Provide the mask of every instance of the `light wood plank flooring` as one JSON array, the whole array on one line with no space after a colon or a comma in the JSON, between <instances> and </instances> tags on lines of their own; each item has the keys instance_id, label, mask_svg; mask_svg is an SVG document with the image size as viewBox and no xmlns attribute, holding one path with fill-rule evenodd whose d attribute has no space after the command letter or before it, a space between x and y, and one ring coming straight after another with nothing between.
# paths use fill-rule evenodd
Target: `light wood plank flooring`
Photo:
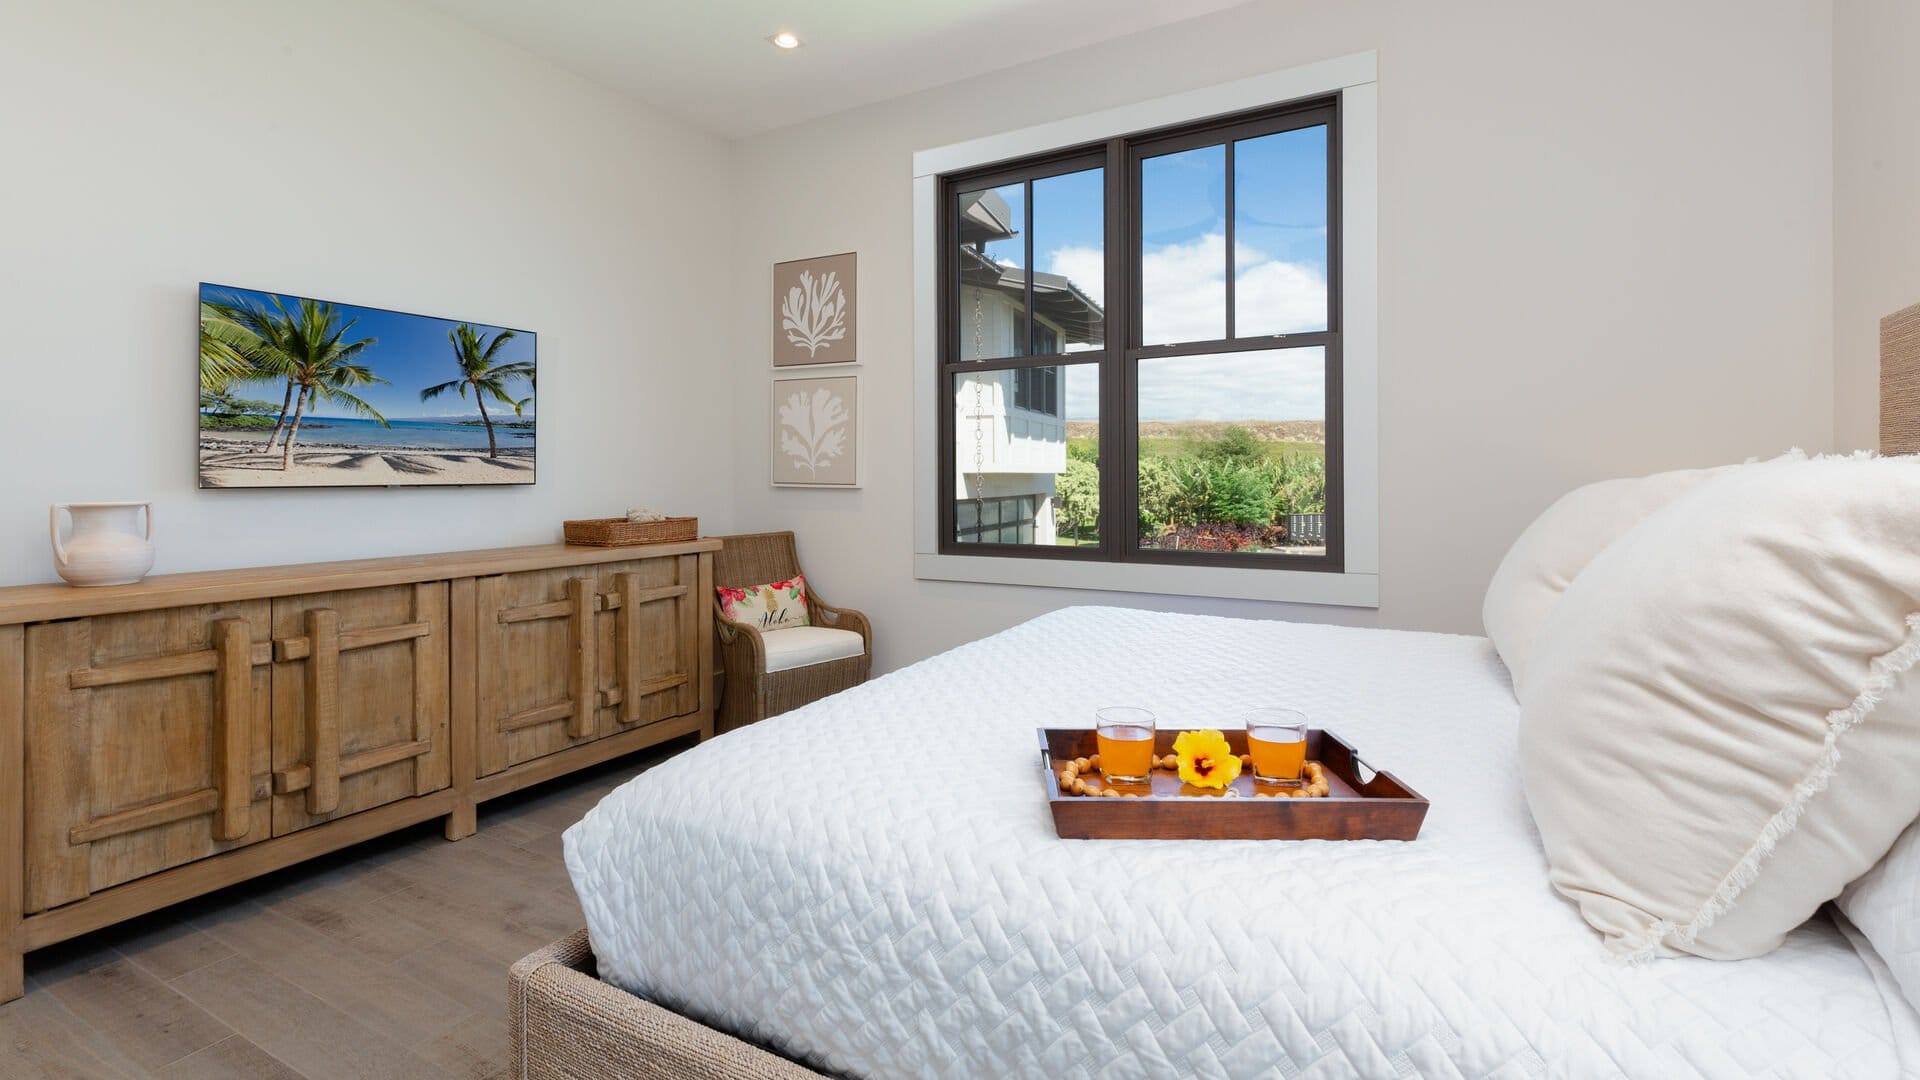
<instances>
[{"instance_id":1,"label":"light wood plank flooring","mask_svg":"<svg viewBox=\"0 0 1920 1080\"><path fill-rule=\"evenodd\" d=\"M513 961L584 924L562 864L560 833L615 787L674 752L671 745L481 805L479 834L457 843L445 842L435 821L27 956L27 995L0 1008L0 1077L209 1078L489 1078L507 1074L506 970Z\"/></svg>"}]
</instances>

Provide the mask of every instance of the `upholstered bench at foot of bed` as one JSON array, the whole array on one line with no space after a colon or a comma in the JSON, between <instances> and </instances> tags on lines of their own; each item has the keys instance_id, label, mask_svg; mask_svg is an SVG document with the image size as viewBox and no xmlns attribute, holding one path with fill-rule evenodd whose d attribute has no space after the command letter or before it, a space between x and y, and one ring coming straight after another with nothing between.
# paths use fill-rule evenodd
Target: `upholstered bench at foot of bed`
<instances>
[{"instance_id":1,"label":"upholstered bench at foot of bed","mask_svg":"<svg viewBox=\"0 0 1920 1080\"><path fill-rule=\"evenodd\" d=\"M827 1080L821 1074L598 980L587 931L583 929L522 959L510 969L508 1006L511 1043L510 1076L521 1080Z\"/></svg>"}]
</instances>

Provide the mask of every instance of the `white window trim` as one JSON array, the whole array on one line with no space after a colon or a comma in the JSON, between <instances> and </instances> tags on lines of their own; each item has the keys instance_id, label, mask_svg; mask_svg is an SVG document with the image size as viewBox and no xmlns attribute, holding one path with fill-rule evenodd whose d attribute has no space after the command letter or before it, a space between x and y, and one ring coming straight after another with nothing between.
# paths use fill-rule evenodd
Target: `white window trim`
<instances>
[{"instance_id":1,"label":"white window trim","mask_svg":"<svg viewBox=\"0 0 1920 1080\"><path fill-rule=\"evenodd\" d=\"M1295 602L1358 607L1378 607L1379 491L1378 422L1378 108L1375 53L1365 52L916 153L913 158L915 302L914 412L915 578ZM939 554L938 540L938 262L939 176L958 170L1336 91L1341 92L1341 296L1345 566L1342 573Z\"/></svg>"}]
</instances>

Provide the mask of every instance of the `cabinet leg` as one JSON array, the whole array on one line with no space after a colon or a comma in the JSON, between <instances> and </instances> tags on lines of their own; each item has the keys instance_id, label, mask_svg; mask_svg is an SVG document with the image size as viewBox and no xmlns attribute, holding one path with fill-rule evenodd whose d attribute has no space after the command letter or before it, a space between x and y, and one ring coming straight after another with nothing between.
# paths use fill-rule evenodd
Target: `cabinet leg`
<instances>
[{"instance_id":1,"label":"cabinet leg","mask_svg":"<svg viewBox=\"0 0 1920 1080\"><path fill-rule=\"evenodd\" d=\"M16 1000L24 995L24 953L10 944L0 945L0 1004Z\"/></svg>"},{"instance_id":2,"label":"cabinet leg","mask_svg":"<svg viewBox=\"0 0 1920 1080\"><path fill-rule=\"evenodd\" d=\"M448 841L457 841L472 836L477 830L477 807L473 802L462 800L445 819L445 836Z\"/></svg>"}]
</instances>

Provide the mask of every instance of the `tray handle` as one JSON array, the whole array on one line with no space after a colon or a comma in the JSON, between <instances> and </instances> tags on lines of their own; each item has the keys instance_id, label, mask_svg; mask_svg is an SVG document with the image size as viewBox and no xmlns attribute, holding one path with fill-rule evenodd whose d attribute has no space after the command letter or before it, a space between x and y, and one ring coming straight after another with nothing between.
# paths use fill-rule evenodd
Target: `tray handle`
<instances>
[{"instance_id":1,"label":"tray handle","mask_svg":"<svg viewBox=\"0 0 1920 1080\"><path fill-rule=\"evenodd\" d=\"M1364 787L1370 785L1379 776L1379 771L1366 762L1356 750L1352 755L1355 779L1359 781L1359 786Z\"/></svg>"}]
</instances>

